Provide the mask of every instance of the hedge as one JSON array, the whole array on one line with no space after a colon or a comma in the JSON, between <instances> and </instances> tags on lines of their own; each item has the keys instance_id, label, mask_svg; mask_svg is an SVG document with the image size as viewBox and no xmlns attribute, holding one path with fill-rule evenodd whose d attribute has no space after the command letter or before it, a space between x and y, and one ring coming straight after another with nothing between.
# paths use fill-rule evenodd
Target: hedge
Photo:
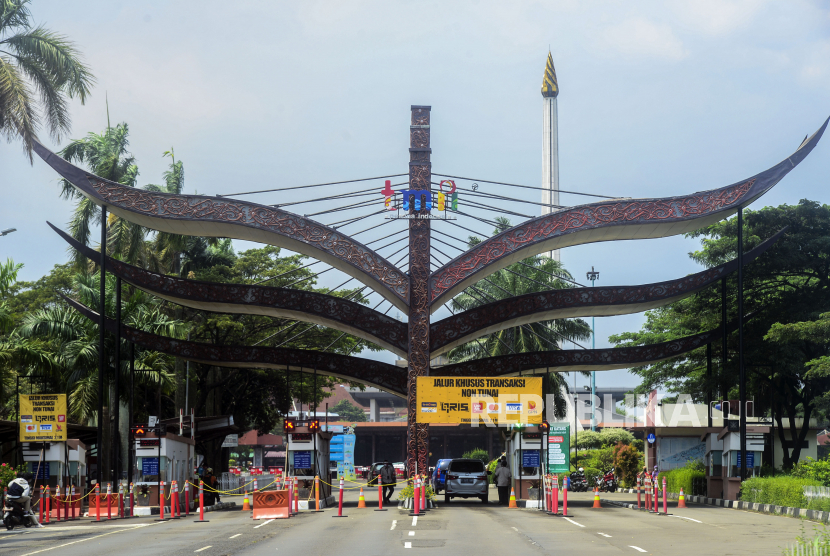
<instances>
[{"instance_id":1,"label":"hedge","mask_svg":"<svg viewBox=\"0 0 830 556\"><path fill-rule=\"evenodd\" d=\"M748 479L741 484L741 500L758 503L826 511L830 511L830 499L824 498L817 498L809 501L803 491L803 486L823 486L821 482L816 480L789 476L781 476L777 477L758 477Z\"/></svg>"},{"instance_id":2,"label":"hedge","mask_svg":"<svg viewBox=\"0 0 830 556\"><path fill-rule=\"evenodd\" d=\"M658 473L658 485L662 490L662 479L666 476L667 484L667 488L668 492L679 493L682 487L685 495L690 495L693 491L693 481L697 478L705 478L705 471L702 471L688 467L684 467L665 472Z\"/></svg>"}]
</instances>

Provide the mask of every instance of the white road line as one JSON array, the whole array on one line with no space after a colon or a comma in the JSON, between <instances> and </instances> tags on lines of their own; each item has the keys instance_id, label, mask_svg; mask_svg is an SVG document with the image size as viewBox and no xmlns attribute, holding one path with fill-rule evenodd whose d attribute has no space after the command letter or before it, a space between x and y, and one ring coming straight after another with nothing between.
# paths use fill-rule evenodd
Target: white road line
<instances>
[{"instance_id":1,"label":"white road line","mask_svg":"<svg viewBox=\"0 0 830 556\"><path fill-rule=\"evenodd\" d=\"M672 515L672 517L674 517L689 520L698 523L702 523L701 521L691 518L683 516L676 515Z\"/></svg>"},{"instance_id":2,"label":"white road line","mask_svg":"<svg viewBox=\"0 0 830 556\"><path fill-rule=\"evenodd\" d=\"M600 532L597 533L602 536L607 538L611 538L613 536Z\"/></svg>"},{"instance_id":3,"label":"white road line","mask_svg":"<svg viewBox=\"0 0 830 556\"><path fill-rule=\"evenodd\" d=\"M270 519L256 526L253 527L255 528L259 528L272 522L275 519Z\"/></svg>"},{"instance_id":4,"label":"white road line","mask_svg":"<svg viewBox=\"0 0 830 556\"><path fill-rule=\"evenodd\" d=\"M43 549L22 555L23 556L29 556L53 550L59 548L61 548L90 540L114 534L121 532L133 530L137 528L136 526L111 532L67 543L61 545ZM170 522L157 522L159 523L145 524L141 524L144 526L151 526Z\"/></svg>"},{"instance_id":5,"label":"white road line","mask_svg":"<svg viewBox=\"0 0 830 556\"><path fill-rule=\"evenodd\" d=\"M241 535L241 533L239 533L234 535L230 537L228 538L231 539L232 539L237 537Z\"/></svg>"},{"instance_id":6,"label":"white road line","mask_svg":"<svg viewBox=\"0 0 830 556\"><path fill-rule=\"evenodd\" d=\"M639 547L631 545L628 546L630 547L642 553L648 552L647 551Z\"/></svg>"},{"instance_id":7,"label":"white road line","mask_svg":"<svg viewBox=\"0 0 830 556\"><path fill-rule=\"evenodd\" d=\"M513 530L517 532L518 532L518 529L516 527L512 527Z\"/></svg>"},{"instance_id":8,"label":"white road line","mask_svg":"<svg viewBox=\"0 0 830 556\"><path fill-rule=\"evenodd\" d=\"M409 531L408 536L414 536L415 534L415 532L413 531Z\"/></svg>"},{"instance_id":9,"label":"white road line","mask_svg":"<svg viewBox=\"0 0 830 556\"><path fill-rule=\"evenodd\" d=\"M208 545L208 546L202 548L194 551L194 553L197 553L212 547L212 545Z\"/></svg>"},{"instance_id":10,"label":"white road line","mask_svg":"<svg viewBox=\"0 0 830 556\"><path fill-rule=\"evenodd\" d=\"M565 519L569 522L580 527L582 527L584 528L585 526L576 522L569 518L565 517L564 519Z\"/></svg>"},{"instance_id":11,"label":"white road line","mask_svg":"<svg viewBox=\"0 0 830 556\"><path fill-rule=\"evenodd\" d=\"M412 520L412 526L417 526L417 524L418 516L414 516Z\"/></svg>"},{"instance_id":12,"label":"white road line","mask_svg":"<svg viewBox=\"0 0 830 556\"><path fill-rule=\"evenodd\" d=\"M390 530L394 530L395 529L397 524L397 520L393 520L392 522L392 526L391 526Z\"/></svg>"},{"instance_id":13,"label":"white road line","mask_svg":"<svg viewBox=\"0 0 830 556\"><path fill-rule=\"evenodd\" d=\"M405 546L403 547L408 548L412 548L412 543L410 542L405 542Z\"/></svg>"}]
</instances>

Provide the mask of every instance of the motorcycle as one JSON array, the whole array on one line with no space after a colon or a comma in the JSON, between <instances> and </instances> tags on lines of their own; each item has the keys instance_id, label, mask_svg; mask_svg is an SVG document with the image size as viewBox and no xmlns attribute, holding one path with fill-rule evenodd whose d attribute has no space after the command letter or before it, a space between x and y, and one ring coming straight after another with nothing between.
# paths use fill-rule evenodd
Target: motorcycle
<instances>
[{"instance_id":1,"label":"motorcycle","mask_svg":"<svg viewBox=\"0 0 830 556\"><path fill-rule=\"evenodd\" d=\"M21 525L27 528L31 527L32 525L30 518L26 515L23 505L16 500L7 498L4 510L3 523L8 530L12 530L17 526Z\"/></svg>"},{"instance_id":2,"label":"motorcycle","mask_svg":"<svg viewBox=\"0 0 830 556\"><path fill-rule=\"evenodd\" d=\"M569 490L573 492L588 492L588 482L584 474L584 472L581 467L580 469L571 473L569 477Z\"/></svg>"},{"instance_id":3,"label":"motorcycle","mask_svg":"<svg viewBox=\"0 0 830 556\"><path fill-rule=\"evenodd\" d=\"M600 491L605 492L615 492L617 489L617 483L616 478L614 474L615 469L612 467L610 471L607 472L603 475L596 477L596 484Z\"/></svg>"}]
</instances>

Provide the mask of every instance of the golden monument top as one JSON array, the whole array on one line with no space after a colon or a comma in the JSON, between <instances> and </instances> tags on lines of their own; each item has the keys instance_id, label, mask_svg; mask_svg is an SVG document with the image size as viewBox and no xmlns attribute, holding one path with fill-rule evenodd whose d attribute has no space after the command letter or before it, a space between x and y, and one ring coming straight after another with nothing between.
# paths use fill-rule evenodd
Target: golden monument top
<instances>
[{"instance_id":1,"label":"golden monument top","mask_svg":"<svg viewBox=\"0 0 830 556\"><path fill-rule=\"evenodd\" d=\"M547 59L542 88L541 92L543 97L557 97L559 93L559 89L556 75L552 57L552 54L549 52Z\"/></svg>"}]
</instances>

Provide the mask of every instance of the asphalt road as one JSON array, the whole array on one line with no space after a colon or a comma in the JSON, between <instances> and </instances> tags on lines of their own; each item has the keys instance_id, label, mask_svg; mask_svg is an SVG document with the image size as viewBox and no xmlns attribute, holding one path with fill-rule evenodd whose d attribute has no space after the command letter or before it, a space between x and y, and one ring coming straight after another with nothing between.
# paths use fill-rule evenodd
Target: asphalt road
<instances>
[{"instance_id":1,"label":"asphalt road","mask_svg":"<svg viewBox=\"0 0 830 556\"><path fill-rule=\"evenodd\" d=\"M367 509L357 509L357 493L348 490L345 518L333 518L337 510L327 510L322 513L305 513L287 520L253 521L250 513L238 509L205 514L210 523L194 523L193 518L159 523L152 518L137 518L94 525L89 520L49 525L43 529L18 529L13 532L0 531L0 555L94 556L115 554L146 555L255 556L280 554L357 556L386 555L410 550L429 549L430 554L486 553L491 554L548 554L552 553L706 555L778 554L799 535L824 526L791 518L765 515L730 509L691 505L682 511L670 504L671 516L656 516L618 507L592 508L591 494L571 494L569 501L570 519L548 516L535 510L503 508L477 501L455 500L415 519L393 506L385 512L375 512L376 492L366 491ZM626 494L603 494L603 498L636 501L636 496ZM223 501L234 500L241 504L241 497L223 497Z\"/></svg>"}]
</instances>

